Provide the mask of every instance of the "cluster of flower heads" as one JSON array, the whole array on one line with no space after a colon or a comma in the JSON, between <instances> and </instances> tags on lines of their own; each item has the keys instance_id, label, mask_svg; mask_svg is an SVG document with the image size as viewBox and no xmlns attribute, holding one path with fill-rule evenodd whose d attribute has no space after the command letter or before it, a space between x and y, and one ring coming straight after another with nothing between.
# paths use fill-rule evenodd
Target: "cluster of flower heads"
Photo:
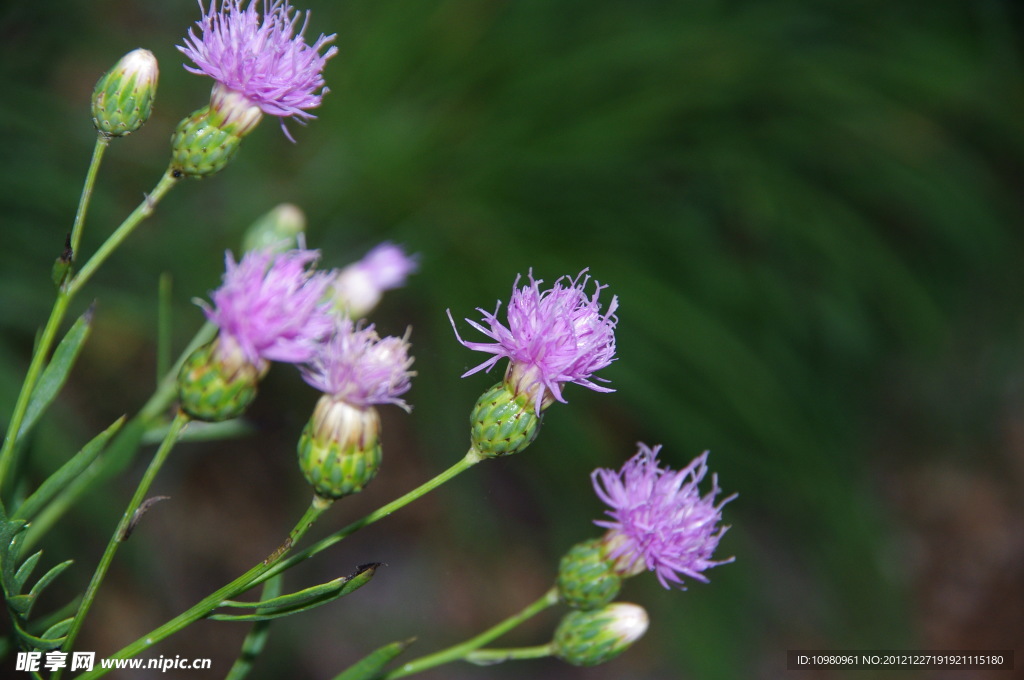
<instances>
[{"instance_id":1,"label":"cluster of flower heads","mask_svg":"<svg viewBox=\"0 0 1024 680\"><path fill-rule=\"evenodd\" d=\"M238 93L264 113L282 118L292 118L302 121L314 117L308 110L318 107L327 91L322 74L326 61L338 52L334 45L323 51L336 36L321 34L310 46L304 38L310 12L301 15L285 0L263 0L261 14L255 0L222 0L219 9L216 0L211 0L208 10L199 1L203 16L196 24L200 34L191 29L179 50L195 63L196 67L184 66L191 73L209 76L229 90Z\"/></svg>"},{"instance_id":2,"label":"cluster of flower heads","mask_svg":"<svg viewBox=\"0 0 1024 680\"><path fill-rule=\"evenodd\" d=\"M707 583L703 570L733 561L733 557L719 562L711 559L720 539L728 528L720 526L722 507L737 496L734 494L716 503L715 498L720 492L716 475L712 475L712 487L703 497L697 487L707 473L707 452L696 458L685 468L677 471L661 467L656 459L661 446L651 448L640 442L638 453L624 464L621 470L600 469L593 471L592 480L596 495L610 507L605 513L612 519L594 521L597 525L608 529L606 540L610 548L609 558L623 563L623 571L630 572L642 567L655 572L661 584L668 589L671 583L682 585L680 574Z\"/></svg>"},{"instance_id":3,"label":"cluster of flower heads","mask_svg":"<svg viewBox=\"0 0 1024 680\"><path fill-rule=\"evenodd\" d=\"M534 399L538 414L547 395L563 403L562 384L571 382L599 392L614 391L591 380L593 373L609 365L615 358L615 336L617 297L613 296L606 311L602 314L599 296L604 287L595 281L593 293L588 295L585 291L590 278L585 269L574 278L566 276L559 278L551 288L541 291L540 285L544 281L533 278L532 269L528 274L529 284L518 289L519 277L515 281L507 313L508 326L498 319L500 300L493 314L479 308L488 327L469 319L465 319L471 326L496 342L492 343L465 341L455 332L459 342L471 349L495 355L466 372L463 377L491 368L502 358L510 359L509 372L529 377L525 388ZM594 380L607 381L596 376Z\"/></svg>"},{"instance_id":4,"label":"cluster of flower heads","mask_svg":"<svg viewBox=\"0 0 1024 680\"><path fill-rule=\"evenodd\" d=\"M316 352L318 344L333 328L335 321L330 309L322 303L333 277L331 272L317 272L310 268L319 258L319 252L298 248L281 253L269 250L249 251L238 264L230 252L226 254L226 269L221 287L212 293L213 306L203 305L207 318L220 328L221 336L230 339L249 363L256 364L263 360L297 363L308 361Z\"/></svg>"}]
</instances>

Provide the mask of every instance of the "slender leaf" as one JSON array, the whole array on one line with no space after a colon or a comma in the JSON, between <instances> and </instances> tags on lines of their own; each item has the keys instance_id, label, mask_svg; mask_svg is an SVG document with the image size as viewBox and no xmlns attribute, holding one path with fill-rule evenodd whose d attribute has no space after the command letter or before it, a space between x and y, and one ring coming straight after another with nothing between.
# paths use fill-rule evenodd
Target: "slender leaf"
<instances>
[{"instance_id":1,"label":"slender leaf","mask_svg":"<svg viewBox=\"0 0 1024 680\"><path fill-rule=\"evenodd\" d=\"M417 638L410 638L403 641L397 641L381 647L364 657L358 662L335 677L333 680L374 680L382 675L384 667L411 645Z\"/></svg>"},{"instance_id":2,"label":"slender leaf","mask_svg":"<svg viewBox=\"0 0 1024 680\"><path fill-rule=\"evenodd\" d=\"M36 582L30 590L29 595L32 599L31 606L46 587L65 570L73 563L73 560L67 560L54 566Z\"/></svg>"},{"instance_id":3,"label":"slender leaf","mask_svg":"<svg viewBox=\"0 0 1024 680\"><path fill-rule=\"evenodd\" d=\"M17 441L21 441L55 399L66 380L83 345L89 334L94 310L92 306L83 315L79 317L57 347L49 363L43 372L33 392L17 436Z\"/></svg>"},{"instance_id":4,"label":"slender leaf","mask_svg":"<svg viewBox=\"0 0 1024 680\"><path fill-rule=\"evenodd\" d=\"M42 636L45 639L63 638L69 629L74 619L72 616L50 627Z\"/></svg>"},{"instance_id":5,"label":"slender leaf","mask_svg":"<svg viewBox=\"0 0 1024 680\"><path fill-rule=\"evenodd\" d=\"M221 605L236 608L255 608L261 610L255 613L240 615L216 614L209 617L214 620L229 621L263 621L288 616L321 606L353 592L367 583L373 576L380 563L361 566L353 576L340 578L294 593L274 598L270 600L252 603L239 602L227 600Z\"/></svg>"},{"instance_id":6,"label":"slender leaf","mask_svg":"<svg viewBox=\"0 0 1024 680\"><path fill-rule=\"evenodd\" d=\"M240 418L212 423L197 421L192 422L179 438L180 442L188 442L211 441L235 438L250 434L254 431L253 425ZM163 440L169 428L169 423L162 423L147 430L143 436L142 444L158 444Z\"/></svg>"},{"instance_id":7,"label":"slender leaf","mask_svg":"<svg viewBox=\"0 0 1024 680\"><path fill-rule=\"evenodd\" d=\"M62 626L65 633L70 624L73 619L67 619L52 627L45 633L41 636L34 636L24 630L19 626L15 625L16 633L21 640L23 645L31 647L37 650L47 651L59 648L64 642L63 632L58 638L50 637L46 634L51 630L59 630Z\"/></svg>"},{"instance_id":8,"label":"slender leaf","mask_svg":"<svg viewBox=\"0 0 1024 680\"><path fill-rule=\"evenodd\" d=\"M53 498L63 490L89 466L104 449L111 437L119 431L125 421L126 417L122 416L104 431L97 435L55 472L43 482L37 490L24 501L14 514L26 520L30 520Z\"/></svg>"},{"instance_id":9,"label":"slender leaf","mask_svg":"<svg viewBox=\"0 0 1024 680\"><path fill-rule=\"evenodd\" d=\"M14 582L12 590L17 593L20 593L25 583L31 574L42 555L41 549L25 560L17 570L14 577Z\"/></svg>"},{"instance_id":10,"label":"slender leaf","mask_svg":"<svg viewBox=\"0 0 1024 680\"><path fill-rule=\"evenodd\" d=\"M263 652L269 633L270 621L259 621L254 623L244 640L238 657L226 676L224 680L241 680L247 676L252 669L255 659ZM270 600L278 596L282 588L282 575L278 574L270 578L265 582L262 592L262 597L266 600Z\"/></svg>"}]
</instances>

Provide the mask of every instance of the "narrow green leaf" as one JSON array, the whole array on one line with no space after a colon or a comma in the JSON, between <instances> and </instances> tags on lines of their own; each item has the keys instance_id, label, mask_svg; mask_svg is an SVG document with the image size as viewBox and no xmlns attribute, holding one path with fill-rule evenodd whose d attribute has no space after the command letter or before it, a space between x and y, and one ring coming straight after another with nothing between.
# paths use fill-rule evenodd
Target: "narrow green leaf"
<instances>
[{"instance_id":1,"label":"narrow green leaf","mask_svg":"<svg viewBox=\"0 0 1024 680\"><path fill-rule=\"evenodd\" d=\"M414 642L416 638L411 638L406 640L393 642L377 649L335 677L333 680L374 680L380 677L385 666L398 656Z\"/></svg>"},{"instance_id":2,"label":"narrow green leaf","mask_svg":"<svg viewBox=\"0 0 1024 680\"><path fill-rule=\"evenodd\" d=\"M259 609L257 613L240 615L216 614L208 617L213 620L230 621L263 621L288 616L321 606L353 592L367 583L373 576L380 563L361 566L357 572L351 576L336 579L301 591L259 602L251 603L226 600L220 606Z\"/></svg>"},{"instance_id":3,"label":"narrow green leaf","mask_svg":"<svg viewBox=\"0 0 1024 680\"><path fill-rule=\"evenodd\" d=\"M59 638L63 639L70 627L74 619L72 616L50 627L41 637L45 639L52 639Z\"/></svg>"},{"instance_id":4,"label":"narrow green leaf","mask_svg":"<svg viewBox=\"0 0 1024 680\"><path fill-rule=\"evenodd\" d=\"M73 560L67 560L54 566L34 584L29 593L32 598L37 598L48 585L73 563Z\"/></svg>"},{"instance_id":5,"label":"narrow green leaf","mask_svg":"<svg viewBox=\"0 0 1024 680\"><path fill-rule=\"evenodd\" d=\"M171 353L172 325L171 321L172 301L172 278L168 271L160 275L158 294L158 317L156 367L156 380L158 385L163 377L168 372L171 360Z\"/></svg>"},{"instance_id":6,"label":"narrow green leaf","mask_svg":"<svg viewBox=\"0 0 1024 680\"><path fill-rule=\"evenodd\" d=\"M111 437L119 431L125 421L126 417L122 416L104 431L97 435L55 472L46 479L35 492L26 499L13 515L30 521L51 499L63 490L89 466L104 449Z\"/></svg>"},{"instance_id":7,"label":"narrow green leaf","mask_svg":"<svg viewBox=\"0 0 1024 680\"><path fill-rule=\"evenodd\" d=\"M28 633L15 623L15 629L16 633L22 642L22 646L33 648L37 650L47 651L59 648L63 644L64 640L63 634L56 638L48 637L46 633L41 636L35 636ZM47 631L55 629L59 630L59 626L64 625L65 632L73 619L66 619L66 620L52 627Z\"/></svg>"},{"instance_id":8,"label":"narrow green leaf","mask_svg":"<svg viewBox=\"0 0 1024 680\"><path fill-rule=\"evenodd\" d=\"M33 392L16 439L19 442L31 429L54 400L65 382L90 331L94 307L90 307L74 324L56 348L50 361L44 370Z\"/></svg>"},{"instance_id":9,"label":"narrow green leaf","mask_svg":"<svg viewBox=\"0 0 1024 680\"><path fill-rule=\"evenodd\" d=\"M264 648L269 634L270 621L259 621L255 622L244 640L238 657L226 676L224 680L243 680L250 672L255 661ZM282 575L278 574L265 581L261 597L267 601L274 598L280 594L282 587Z\"/></svg>"},{"instance_id":10,"label":"narrow green leaf","mask_svg":"<svg viewBox=\"0 0 1024 680\"><path fill-rule=\"evenodd\" d=\"M14 577L14 581L12 589L15 593L20 593L26 581L29 577L42 555L41 549L25 560L17 570Z\"/></svg>"}]
</instances>

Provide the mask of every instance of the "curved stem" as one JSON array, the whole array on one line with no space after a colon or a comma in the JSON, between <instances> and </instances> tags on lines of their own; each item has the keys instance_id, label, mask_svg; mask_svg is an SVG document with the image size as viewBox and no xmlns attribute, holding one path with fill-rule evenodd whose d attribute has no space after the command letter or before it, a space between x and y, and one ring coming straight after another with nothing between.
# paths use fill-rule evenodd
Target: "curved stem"
<instances>
[{"instance_id":1,"label":"curved stem","mask_svg":"<svg viewBox=\"0 0 1024 680\"><path fill-rule=\"evenodd\" d=\"M111 138L105 134L99 133L97 138L84 184L82 193L69 240L73 256L78 250L86 214L98 172L104 153L108 147Z\"/></svg>"},{"instance_id":2,"label":"curved stem","mask_svg":"<svg viewBox=\"0 0 1024 680\"><path fill-rule=\"evenodd\" d=\"M483 457L471 448L464 457L457 463L418 487L312 545L277 564L275 568L253 581L251 585L255 585L271 577L288 569L339 542L362 528L388 516L398 509L421 497L481 461Z\"/></svg>"},{"instance_id":3,"label":"curved stem","mask_svg":"<svg viewBox=\"0 0 1024 680\"><path fill-rule=\"evenodd\" d=\"M382 680L392 680L410 675L447 663L468 658L470 654L558 602L558 591L553 587L540 598L519 612L480 634L462 643L406 663L385 676ZM545 653L537 656L545 656L550 654L550 649ZM486 661L485 655L478 658L482 661ZM507 653L511 650L499 650ZM526 648L536 650L541 648ZM550 648L545 644L544 648Z\"/></svg>"},{"instance_id":4,"label":"curved stem","mask_svg":"<svg viewBox=\"0 0 1024 680\"><path fill-rule=\"evenodd\" d=\"M205 598L185 612L135 641L115 654L112 658L131 658L174 633L208 614L220 605L223 600L232 598L320 552L362 528L392 514L396 510L424 495L484 459L473 448L460 461L424 484L289 558L285 559L286 555L324 509L329 506L330 501L317 497L310 508L283 544L265 560L228 584ZM107 669L96 669L81 676L76 680L88 680L104 675Z\"/></svg>"},{"instance_id":5,"label":"curved stem","mask_svg":"<svg viewBox=\"0 0 1024 680\"><path fill-rule=\"evenodd\" d=\"M264 574L274 567L313 524L320 515L331 505L331 501L316 497L282 544L262 562L228 584L208 596L186 611L122 649L111 657L120 659L133 657L185 627L206 616L223 602L248 589L256 578ZM110 669L99 667L80 676L75 680L89 680L106 674Z\"/></svg>"},{"instance_id":6,"label":"curved stem","mask_svg":"<svg viewBox=\"0 0 1024 680\"><path fill-rule=\"evenodd\" d=\"M67 287L68 295L75 295L109 256L128 236L142 220L152 215L157 204L178 181L173 175L171 170L167 170L150 194L146 195L142 202L107 239L83 266L81 270L72 278Z\"/></svg>"},{"instance_id":7,"label":"curved stem","mask_svg":"<svg viewBox=\"0 0 1024 680\"><path fill-rule=\"evenodd\" d=\"M12 414L0 454L0 491L12 466L19 432L33 392L70 302L100 266L142 220L151 215L156 205L177 181L169 169L146 198L111 235L75 276L60 288L49 318L36 346ZM86 194L92 194L87 179L87 186L76 217L74 229L80 230L88 200ZM94 179L95 171L91 165L90 172ZM94 153L94 165L99 162Z\"/></svg>"},{"instance_id":8,"label":"curved stem","mask_svg":"<svg viewBox=\"0 0 1024 680\"><path fill-rule=\"evenodd\" d=\"M93 603L99 588L121 543L126 540L137 520L136 514L144 500L154 479L164 463L183 429L190 422L190 418L180 411L172 423L161 445L155 454L110 540L86 590L81 603L62 646L66 650L70 650Z\"/></svg>"}]
</instances>

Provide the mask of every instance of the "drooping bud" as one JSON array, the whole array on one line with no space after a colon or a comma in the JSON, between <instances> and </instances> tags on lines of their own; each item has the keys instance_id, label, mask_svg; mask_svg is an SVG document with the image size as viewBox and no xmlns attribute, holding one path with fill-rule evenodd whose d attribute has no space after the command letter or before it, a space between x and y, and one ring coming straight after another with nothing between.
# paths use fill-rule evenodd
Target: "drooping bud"
<instances>
[{"instance_id":1,"label":"drooping bud","mask_svg":"<svg viewBox=\"0 0 1024 680\"><path fill-rule=\"evenodd\" d=\"M613 600L621 588L622 578L615 570L612 562L608 559L603 542L597 539L576 544L561 560L556 584L562 601L572 608L587 610L602 607Z\"/></svg>"},{"instance_id":2,"label":"drooping bud","mask_svg":"<svg viewBox=\"0 0 1024 680\"><path fill-rule=\"evenodd\" d=\"M178 376L178 393L182 410L196 420L215 422L231 419L241 415L256 396L259 381L269 368L269 363L261 359L255 364L248 361L239 347L228 336L221 334L218 338L194 351L184 362Z\"/></svg>"},{"instance_id":3,"label":"drooping bud","mask_svg":"<svg viewBox=\"0 0 1024 680\"><path fill-rule=\"evenodd\" d=\"M471 443L477 452L486 457L500 457L519 453L531 444L538 434L542 418L536 411L529 394L516 392L508 382L501 382L492 387L479 398L471 413L470 419L471 429Z\"/></svg>"},{"instance_id":4,"label":"drooping bud","mask_svg":"<svg viewBox=\"0 0 1024 680\"><path fill-rule=\"evenodd\" d=\"M608 661L622 653L646 632L649 622L648 614L641 606L627 603L615 603L596 610L570 612L564 617L556 630L553 642L555 656L575 666L595 666Z\"/></svg>"},{"instance_id":5,"label":"drooping bud","mask_svg":"<svg viewBox=\"0 0 1024 680\"><path fill-rule=\"evenodd\" d=\"M298 447L299 467L319 498L336 499L361 491L376 475L382 462L382 448L380 442L380 417L375 407L353 405L325 394L319 400L312 416L301 434Z\"/></svg>"},{"instance_id":6,"label":"drooping bud","mask_svg":"<svg viewBox=\"0 0 1024 680\"><path fill-rule=\"evenodd\" d=\"M92 96L92 114L95 127L102 134L113 137L125 136L139 129L149 119L156 93L158 76L158 64L153 54L148 50L139 48L128 53L118 61L113 68L98 80Z\"/></svg>"},{"instance_id":7,"label":"drooping bud","mask_svg":"<svg viewBox=\"0 0 1024 680\"><path fill-rule=\"evenodd\" d=\"M242 247L244 252L259 251L283 252L296 247L298 243L298 236L305 231L306 223L306 217L302 210L295 205L286 203L279 205L254 221L243 236Z\"/></svg>"}]
</instances>

